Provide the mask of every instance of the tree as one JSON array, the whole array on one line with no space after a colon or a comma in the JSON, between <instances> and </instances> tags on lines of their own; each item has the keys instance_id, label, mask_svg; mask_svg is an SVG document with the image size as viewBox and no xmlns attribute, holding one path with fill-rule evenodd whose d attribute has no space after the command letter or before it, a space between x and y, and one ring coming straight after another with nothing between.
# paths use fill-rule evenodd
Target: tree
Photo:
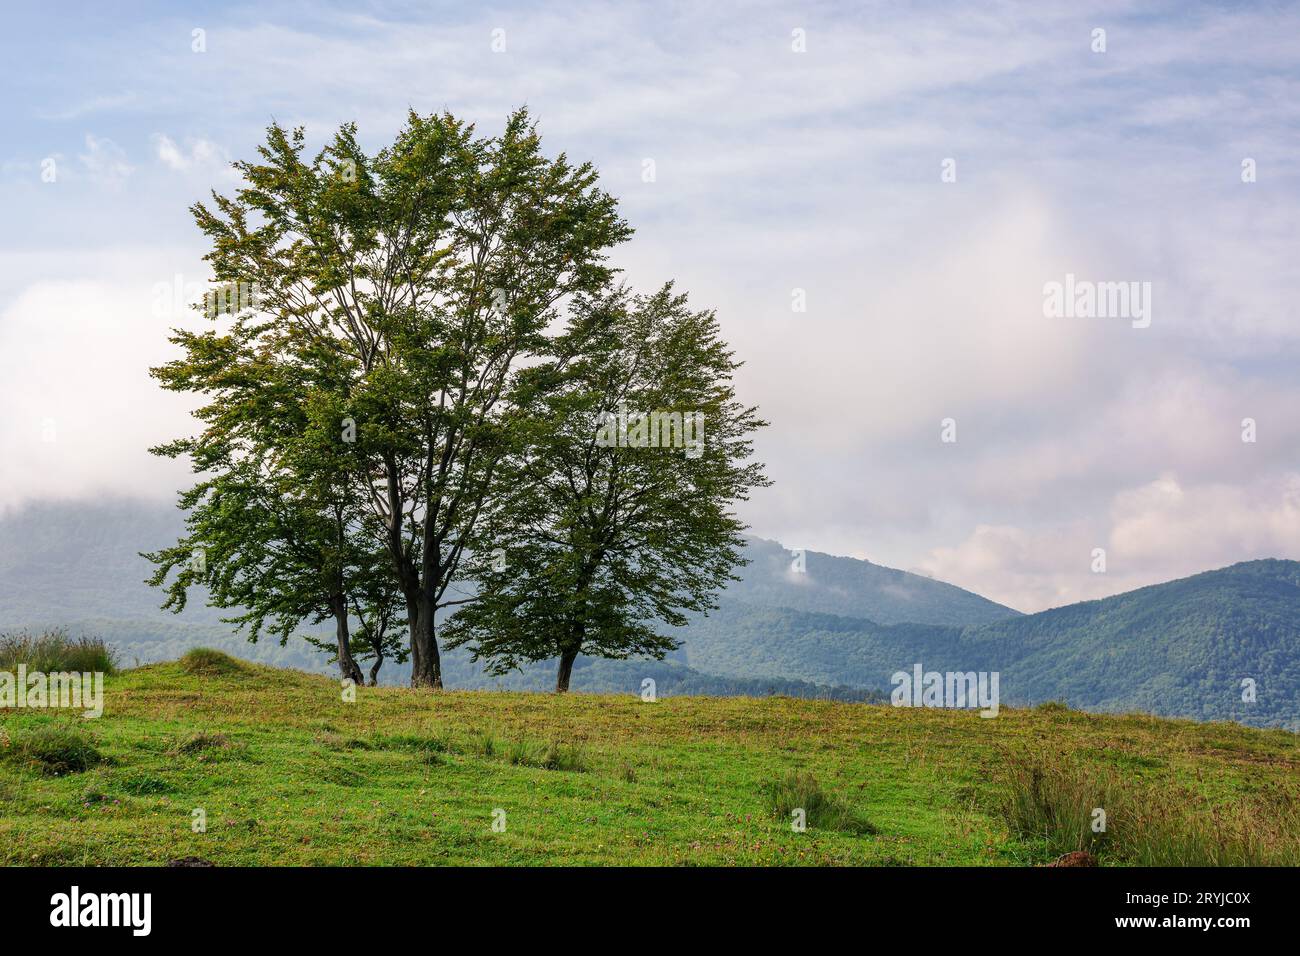
<instances>
[{"instance_id":1,"label":"tree","mask_svg":"<svg viewBox=\"0 0 1300 956\"><path fill-rule=\"evenodd\" d=\"M235 163L246 183L232 198L213 194L211 208L197 203L191 211L212 245L207 257L218 281L254 289L263 324L250 331L250 349L303 365L306 380L329 378L332 401L320 404L338 417L323 434L338 434L345 419L355 425L354 440L336 449L362 506L338 527L369 531L387 554L407 618L413 686L442 686L434 615L458 601L447 594L510 439L521 398L519 369L553 355L548 331L561 299L600 288L613 274L605 262L607 249L631 235L612 198L597 188L592 166L543 157L536 129L522 110L510 115L500 136L485 138L449 114L422 117L412 112L394 144L369 157L357 143L355 125L345 125L311 161L304 160L305 133L271 126L257 162ZM319 365L343 378L314 374Z\"/></svg>"},{"instance_id":2,"label":"tree","mask_svg":"<svg viewBox=\"0 0 1300 956\"><path fill-rule=\"evenodd\" d=\"M661 657L677 643L659 632L657 625L684 626L688 614L716 608L715 595L742 562L743 527L732 509L753 488L767 484L760 465L750 462L752 433L765 423L736 400L731 377L739 366L721 338L713 312L691 310L670 284L651 297L633 297L624 289L578 300L564 345L571 358L532 370L538 384L528 417L517 422L518 443L497 474L501 487L477 529L474 557L466 564L477 588L477 599L458 610L445 629L449 646L466 645L497 674L524 663L559 657L556 692L568 690L574 661L580 653L618 658L642 654Z\"/></svg>"},{"instance_id":3,"label":"tree","mask_svg":"<svg viewBox=\"0 0 1300 956\"><path fill-rule=\"evenodd\" d=\"M333 649L343 677L362 684L365 678L354 658L349 614L364 603L372 621L391 614L392 597L377 581L378 555L355 518L362 505L351 472L353 464L334 435L340 392L348 378L342 355L321 356L309 362L293 351L307 345L302 338L267 349L268 327L250 308L236 306L229 330L175 331L172 338L184 356L151 371L166 389L207 395L208 402L195 413L206 425L200 434L156 447L154 453L170 457L187 456L200 481L181 495L180 506L187 510L187 533L176 545L145 556L158 566L149 583L167 588L166 608L183 611L190 586L206 585L213 605L239 611L227 620L247 630L255 642L266 627L283 643L301 623L333 619L336 634Z\"/></svg>"}]
</instances>

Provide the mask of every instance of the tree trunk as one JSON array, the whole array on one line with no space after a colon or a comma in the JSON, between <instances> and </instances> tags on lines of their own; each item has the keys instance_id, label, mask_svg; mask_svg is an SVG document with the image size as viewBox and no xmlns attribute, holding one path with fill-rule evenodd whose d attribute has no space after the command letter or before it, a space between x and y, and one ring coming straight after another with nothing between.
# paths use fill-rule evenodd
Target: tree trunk
<instances>
[{"instance_id":1,"label":"tree trunk","mask_svg":"<svg viewBox=\"0 0 1300 956\"><path fill-rule=\"evenodd\" d=\"M369 685L373 687L378 686L377 681L377 676L384 660L384 655L376 650L377 657L370 670L369 679Z\"/></svg>"},{"instance_id":2,"label":"tree trunk","mask_svg":"<svg viewBox=\"0 0 1300 956\"><path fill-rule=\"evenodd\" d=\"M365 679L363 673L351 654L350 645L350 636L346 600L341 595L331 601L336 622L337 656L342 679L352 679L357 686L365 686Z\"/></svg>"},{"instance_id":3,"label":"tree trunk","mask_svg":"<svg viewBox=\"0 0 1300 956\"><path fill-rule=\"evenodd\" d=\"M557 676L556 693L566 693L569 689L572 669L579 651L578 646L568 650L563 650L561 654Z\"/></svg>"},{"instance_id":4,"label":"tree trunk","mask_svg":"<svg viewBox=\"0 0 1300 956\"><path fill-rule=\"evenodd\" d=\"M411 621L412 674L411 686L415 688L429 688L433 690L442 690L439 655L437 647L432 603L425 595L421 595L415 599L416 612Z\"/></svg>"}]
</instances>

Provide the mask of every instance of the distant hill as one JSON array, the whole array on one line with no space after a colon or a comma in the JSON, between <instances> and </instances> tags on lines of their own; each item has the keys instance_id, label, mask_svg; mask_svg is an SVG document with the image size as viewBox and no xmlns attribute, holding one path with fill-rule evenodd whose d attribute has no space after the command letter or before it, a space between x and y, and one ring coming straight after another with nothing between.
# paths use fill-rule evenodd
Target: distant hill
<instances>
[{"instance_id":1,"label":"distant hill","mask_svg":"<svg viewBox=\"0 0 1300 956\"><path fill-rule=\"evenodd\" d=\"M775 542L754 538L746 549L751 562L721 597L719 610L673 633L683 644L666 662L581 660L574 676L574 689L634 693L644 677L654 677L660 694L766 695L871 699L890 689L889 675L920 662L926 670L999 671L1003 702L1009 705L1058 700L1092 711L1131 711L1300 729L1300 563L1277 560L1253 561L1101 600L1025 615L951 585L863 561L806 551L802 572L792 571L792 553ZM172 542L181 528L181 515L169 505L131 501L45 503L0 515L0 631L63 625L73 632L98 634L115 643L125 664L171 659L201 643L261 662L328 672L323 655L304 642L250 645L196 598L179 617L158 610L159 594L142 583L150 567L137 553ZM444 655L448 687L546 690L553 686L554 666L546 662L500 678L487 676L460 651ZM383 671L387 682L402 682L407 674L389 661ZM1255 681L1256 701L1243 701L1241 681Z\"/></svg>"},{"instance_id":2,"label":"distant hill","mask_svg":"<svg viewBox=\"0 0 1300 956\"><path fill-rule=\"evenodd\" d=\"M250 643L220 619L226 613L206 606L201 593L196 592L180 616L159 610L162 594L143 583L153 568L140 554L173 543L183 529L183 515L168 504L125 499L92 502L41 502L0 513L0 631L64 627L74 634L95 634L113 643L124 666L174 659L193 646L209 646L258 662L332 674L323 654L301 641ZM639 690L643 678L654 678L658 695L773 695L858 701L882 699L877 689L810 682L778 675L711 675L690 667L679 657L664 662L579 659L573 677L574 690L608 693ZM554 685L555 666L547 661L504 676L488 676L462 652L444 652L444 676L448 686L478 689L550 690ZM380 673L384 683L405 683L410 671L389 661Z\"/></svg>"},{"instance_id":3,"label":"distant hill","mask_svg":"<svg viewBox=\"0 0 1300 956\"><path fill-rule=\"evenodd\" d=\"M919 662L929 671L999 671L1003 701L1013 705L1060 699L1075 707L1097 711L1141 711L1206 720L1228 720L1300 730L1300 562L1268 559L1248 562L1103 599L967 627L914 624L884 625L858 618L728 603L721 612L691 625L681 659L690 666L716 674L777 674L810 681L889 689L889 675ZM1255 702L1242 701L1243 679L1255 681Z\"/></svg>"},{"instance_id":4,"label":"distant hill","mask_svg":"<svg viewBox=\"0 0 1300 956\"><path fill-rule=\"evenodd\" d=\"M882 566L863 560L804 550L801 572L793 570L794 553L777 542L752 536L745 553L750 563L741 572L743 579L726 589L727 603L858 617L884 624L905 622L962 626L1003 620L1021 613L950 584L913 573Z\"/></svg>"}]
</instances>

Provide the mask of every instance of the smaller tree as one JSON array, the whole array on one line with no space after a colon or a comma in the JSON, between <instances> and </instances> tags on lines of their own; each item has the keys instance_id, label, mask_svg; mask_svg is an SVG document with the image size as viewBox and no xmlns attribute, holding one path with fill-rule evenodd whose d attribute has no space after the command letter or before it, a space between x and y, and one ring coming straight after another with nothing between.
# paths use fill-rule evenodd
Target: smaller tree
<instances>
[{"instance_id":1,"label":"smaller tree","mask_svg":"<svg viewBox=\"0 0 1300 956\"><path fill-rule=\"evenodd\" d=\"M334 656L343 677L364 685L365 678L353 655L350 615L356 607L369 607L366 643L383 647L393 604L391 590L381 583L387 562L357 522L359 488L353 477L355 463L340 429L345 417L347 358L336 353L313 362L285 361L278 350L265 347L266 327L249 311L236 315L228 332L213 328L197 333L177 330L171 339L185 354L151 373L169 390L203 393L209 401L195 413L206 425L198 435L158 446L153 453L169 457L188 456L199 481L179 498L187 513L187 532L175 546L144 555L158 567L148 583L167 589L164 608L183 611L190 586L206 586L212 605L238 612L226 620L245 630L253 643L268 629L283 645L301 624L334 621ZM290 336L282 345L287 351L304 344Z\"/></svg>"},{"instance_id":2,"label":"smaller tree","mask_svg":"<svg viewBox=\"0 0 1300 956\"><path fill-rule=\"evenodd\" d=\"M478 594L446 624L447 646L467 645L492 673L504 673L526 662L559 658L556 692L567 691L578 654L617 658L644 655L661 658L678 643L658 628L685 626L690 612L708 612L742 558L744 526L732 509L752 488L768 484L759 464L750 462L753 432L765 423L736 400L731 378L739 365L721 340L714 313L692 311L669 284L652 297L634 297L624 289L575 300L558 359L530 370L533 400L527 414L514 419L514 446L499 474L500 482L478 527L469 570Z\"/></svg>"},{"instance_id":3,"label":"smaller tree","mask_svg":"<svg viewBox=\"0 0 1300 956\"><path fill-rule=\"evenodd\" d=\"M385 660L391 659L400 664L409 661L409 648L406 643L405 612L400 589L393 575L385 552L378 551L350 578L349 601L351 616L358 624L351 632L350 653L356 664L370 663L368 684L378 686L378 675ZM330 661L339 660L337 643L306 635L307 642L331 654Z\"/></svg>"}]
</instances>

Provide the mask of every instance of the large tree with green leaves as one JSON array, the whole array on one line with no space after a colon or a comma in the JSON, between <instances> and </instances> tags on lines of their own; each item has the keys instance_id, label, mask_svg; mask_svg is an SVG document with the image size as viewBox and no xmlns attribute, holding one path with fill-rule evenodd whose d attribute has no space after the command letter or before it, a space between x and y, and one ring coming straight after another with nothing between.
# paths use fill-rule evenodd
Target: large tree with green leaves
<instances>
[{"instance_id":1,"label":"large tree with green leaves","mask_svg":"<svg viewBox=\"0 0 1300 956\"><path fill-rule=\"evenodd\" d=\"M413 686L441 687L436 612L460 601L447 593L491 489L498 486L498 467L515 440L519 409L534 402L538 379L520 370L555 356L549 329L562 299L598 289L608 282L607 250L631 235L590 166L544 156L536 130L523 110L510 115L500 136L483 137L452 115L410 116L394 143L372 155L361 148L353 125L343 127L314 157L305 158L305 133L270 127L258 161L235 163L245 182L234 194L192 207L197 223L212 243L207 257L218 281L254 290L259 323L249 323L244 348L270 365L300 365L303 379L332 381L316 408L323 416L320 434L336 444L330 462L299 458L305 470L263 490L277 502L334 479L344 464L350 481L334 489L347 496L339 534L370 533L388 561L406 612ZM214 454L204 466L237 483L242 466ZM252 512L246 521L278 544L284 541L266 513ZM223 399L219 394L209 415L224 420ZM172 387L194 386L179 373ZM194 506L207 490L182 502Z\"/></svg>"},{"instance_id":2,"label":"large tree with green leaves","mask_svg":"<svg viewBox=\"0 0 1300 956\"><path fill-rule=\"evenodd\" d=\"M171 338L183 355L152 372L165 388L206 396L196 415L205 426L198 434L153 448L157 455L188 458L200 480L179 501L187 513L187 532L176 545L146 556L158 566L149 583L167 588L166 608L182 611L191 586L206 586L212 604L235 611L229 621L247 630L254 642L267 630L283 644L302 623L334 622L334 654L343 677L365 683L353 654L352 615L365 622L389 618L401 601L383 581L386 559L358 518L365 504L353 475L353 463L335 431L349 378L348 361L339 354L303 356L301 349L315 350L304 338L291 336L268 349L270 326L246 304L212 319L229 322L229 329L210 328L199 333L177 330Z\"/></svg>"},{"instance_id":3,"label":"large tree with green leaves","mask_svg":"<svg viewBox=\"0 0 1300 956\"><path fill-rule=\"evenodd\" d=\"M466 564L478 589L475 601L458 610L444 630L451 645L467 644L494 672L503 673L522 663L559 657L556 692L566 692L578 654L621 658L641 654L660 657L677 643L660 628L685 625L688 612L707 612L741 560L743 524L732 509L753 488L767 483L760 465L751 461L752 435L761 424L754 409L737 402L731 378L739 365L722 339L713 312L692 310L668 285L652 296L636 297L623 290L577 299L563 349L572 357L531 371L540 383L527 415L516 422L519 443L497 471L500 487L478 525L473 558Z\"/></svg>"}]
</instances>

